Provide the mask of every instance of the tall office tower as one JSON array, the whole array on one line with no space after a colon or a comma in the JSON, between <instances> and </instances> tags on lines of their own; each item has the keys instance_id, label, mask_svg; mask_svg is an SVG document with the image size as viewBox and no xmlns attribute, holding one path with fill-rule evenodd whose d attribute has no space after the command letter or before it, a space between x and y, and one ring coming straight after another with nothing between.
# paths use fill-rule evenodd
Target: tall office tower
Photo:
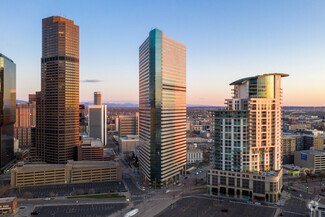
<instances>
[{"instance_id":1,"label":"tall office tower","mask_svg":"<svg viewBox=\"0 0 325 217\"><path fill-rule=\"evenodd\" d=\"M27 149L31 147L31 134L32 130L35 126L36 106L36 102L28 102L30 103L22 104L17 104L16 107L16 121L14 125L14 135L17 140L18 138L19 144L19 148L22 149Z\"/></svg>"},{"instance_id":2,"label":"tall office tower","mask_svg":"<svg viewBox=\"0 0 325 217\"><path fill-rule=\"evenodd\" d=\"M86 121L85 108L85 104L79 104L79 133L86 133L87 131L87 125L88 125Z\"/></svg>"},{"instance_id":3,"label":"tall office tower","mask_svg":"<svg viewBox=\"0 0 325 217\"><path fill-rule=\"evenodd\" d=\"M94 92L94 105L102 105L102 93L100 92Z\"/></svg>"},{"instance_id":4,"label":"tall office tower","mask_svg":"<svg viewBox=\"0 0 325 217\"><path fill-rule=\"evenodd\" d=\"M36 125L36 94L29 94L29 101L28 103L32 105L31 110L31 124L34 128Z\"/></svg>"},{"instance_id":5,"label":"tall office tower","mask_svg":"<svg viewBox=\"0 0 325 217\"><path fill-rule=\"evenodd\" d=\"M145 180L154 187L160 187L168 184L179 178L179 174L185 172L186 158L186 46L172 39L168 38L159 29L155 29L150 32L148 37L139 48L139 106L140 128L139 134L140 142L140 150L139 159L141 172Z\"/></svg>"},{"instance_id":6,"label":"tall office tower","mask_svg":"<svg viewBox=\"0 0 325 217\"><path fill-rule=\"evenodd\" d=\"M281 97L282 99L281 82L281 77L287 77L287 74L272 73L241 79L232 83L234 93L232 99L226 99L227 109L225 110L211 112L214 116L215 132L215 169L208 170L208 188L211 194L218 194L241 198L248 198L273 202L278 201L282 186L282 156L281 152L282 120Z\"/></svg>"},{"instance_id":7,"label":"tall office tower","mask_svg":"<svg viewBox=\"0 0 325 217\"><path fill-rule=\"evenodd\" d=\"M97 139L100 139L104 147L107 143L107 106L105 105L89 105L88 108L88 125L89 137Z\"/></svg>"},{"instance_id":8,"label":"tall office tower","mask_svg":"<svg viewBox=\"0 0 325 217\"><path fill-rule=\"evenodd\" d=\"M29 103L35 102L36 104L36 94L29 94Z\"/></svg>"},{"instance_id":9,"label":"tall office tower","mask_svg":"<svg viewBox=\"0 0 325 217\"><path fill-rule=\"evenodd\" d=\"M16 120L16 68L16 64L10 59L0 53L0 115L0 170L3 171L8 164L14 159L14 124Z\"/></svg>"},{"instance_id":10,"label":"tall office tower","mask_svg":"<svg viewBox=\"0 0 325 217\"><path fill-rule=\"evenodd\" d=\"M118 130L118 136L120 137L124 137L128 135L139 135L139 114L138 112L132 115L119 115L116 119L115 124L116 122L116 127Z\"/></svg>"},{"instance_id":11,"label":"tall office tower","mask_svg":"<svg viewBox=\"0 0 325 217\"><path fill-rule=\"evenodd\" d=\"M36 121L35 150L30 151L36 156L35 160L45 161L51 163L57 163L55 164L65 163L69 160L73 159L74 153L74 148L79 142L79 26L75 25L73 21L59 16L48 17L42 20L42 49L41 80L41 91L36 93L37 108L36 113Z\"/></svg>"}]
</instances>

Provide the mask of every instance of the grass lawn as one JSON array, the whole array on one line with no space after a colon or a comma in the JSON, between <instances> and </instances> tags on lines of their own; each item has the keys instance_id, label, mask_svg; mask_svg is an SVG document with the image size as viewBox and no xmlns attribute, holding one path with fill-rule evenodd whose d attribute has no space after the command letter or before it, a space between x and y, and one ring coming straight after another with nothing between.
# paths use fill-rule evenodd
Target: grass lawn
<instances>
[{"instance_id":1,"label":"grass lawn","mask_svg":"<svg viewBox=\"0 0 325 217\"><path fill-rule=\"evenodd\" d=\"M95 195L85 195L75 196L71 196L67 197L68 199L83 198L93 198L97 199L112 198L125 198L125 196L124 195L112 194L99 194Z\"/></svg>"}]
</instances>

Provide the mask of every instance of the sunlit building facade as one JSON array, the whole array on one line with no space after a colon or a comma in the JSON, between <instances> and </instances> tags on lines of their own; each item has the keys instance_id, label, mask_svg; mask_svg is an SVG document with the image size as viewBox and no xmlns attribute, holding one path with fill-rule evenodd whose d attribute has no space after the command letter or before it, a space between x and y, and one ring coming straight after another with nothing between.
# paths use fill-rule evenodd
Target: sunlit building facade
<instances>
[{"instance_id":1,"label":"sunlit building facade","mask_svg":"<svg viewBox=\"0 0 325 217\"><path fill-rule=\"evenodd\" d=\"M272 73L241 79L230 84L234 86L232 99L226 99L226 110L212 112L214 118L215 136L215 168L208 171L208 187L211 194L218 194L236 197L262 200L273 202L279 199L282 186L282 118L282 113L281 102L282 98L281 81L281 77L287 77L287 74Z\"/></svg>"},{"instance_id":2,"label":"sunlit building facade","mask_svg":"<svg viewBox=\"0 0 325 217\"><path fill-rule=\"evenodd\" d=\"M178 179L180 174L185 172L186 160L186 46L172 39L166 37L163 32L157 29L153 29L149 34L149 36L139 48L139 114L140 124L139 129L140 147L139 160L141 173L145 181L155 187L159 187L164 186Z\"/></svg>"},{"instance_id":3,"label":"sunlit building facade","mask_svg":"<svg viewBox=\"0 0 325 217\"><path fill-rule=\"evenodd\" d=\"M41 91L36 93L36 122L35 145L31 150L32 160L58 164L65 163L69 160L73 159L75 145L79 144L79 26L75 25L73 21L59 16L53 16L42 20L42 49L41 72Z\"/></svg>"},{"instance_id":4,"label":"sunlit building facade","mask_svg":"<svg viewBox=\"0 0 325 217\"><path fill-rule=\"evenodd\" d=\"M4 55L0 53L0 171L3 171L6 167L14 158L14 124L16 120L16 64L10 59Z\"/></svg>"},{"instance_id":5,"label":"sunlit building facade","mask_svg":"<svg viewBox=\"0 0 325 217\"><path fill-rule=\"evenodd\" d=\"M102 93L100 92L94 92L94 105L102 105Z\"/></svg>"}]
</instances>

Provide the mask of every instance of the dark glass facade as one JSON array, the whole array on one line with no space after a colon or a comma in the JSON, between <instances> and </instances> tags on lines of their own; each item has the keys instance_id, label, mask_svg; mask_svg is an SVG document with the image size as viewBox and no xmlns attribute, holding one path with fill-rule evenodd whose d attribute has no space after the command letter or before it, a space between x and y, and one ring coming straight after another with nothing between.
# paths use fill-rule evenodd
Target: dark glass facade
<instances>
[{"instance_id":1,"label":"dark glass facade","mask_svg":"<svg viewBox=\"0 0 325 217\"><path fill-rule=\"evenodd\" d=\"M0 164L1 172L14 158L14 124L16 120L16 66L14 62L5 56L0 53L0 132L1 141L0 148Z\"/></svg>"},{"instance_id":2,"label":"dark glass facade","mask_svg":"<svg viewBox=\"0 0 325 217\"><path fill-rule=\"evenodd\" d=\"M36 161L43 161L51 163L65 163L69 160L73 159L75 146L79 143L79 49L79 26L75 25L73 21L59 16L56 16L43 19L42 24L42 60L41 65L42 69L41 76L41 91L36 94L37 107L36 112L36 141L35 146L31 151L33 157L32 159Z\"/></svg>"}]
</instances>

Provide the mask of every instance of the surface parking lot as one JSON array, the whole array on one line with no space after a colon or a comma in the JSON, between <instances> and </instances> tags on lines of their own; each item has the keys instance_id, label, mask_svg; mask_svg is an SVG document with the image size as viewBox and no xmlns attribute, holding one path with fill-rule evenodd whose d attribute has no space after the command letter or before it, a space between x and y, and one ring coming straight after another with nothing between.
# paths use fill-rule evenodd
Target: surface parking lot
<instances>
[{"instance_id":1,"label":"surface parking lot","mask_svg":"<svg viewBox=\"0 0 325 217\"><path fill-rule=\"evenodd\" d=\"M208 217L216 216L239 217L237 216L248 217L273 217L276 211L276 208L267 207L256 205L243 204L239 203L235 203L227 201L222 201L214 200L207 198L196 198L185 198L178 201L174 204L166 209L157 216L160 217L167 217L176 216L180 217L195 216L203 216Z\"/></svg>"},{"instance_id":2,"label":"surface parking lot","mask_svg":"<svg viewBox=\"0 0 325 217\"><path fill-rule=\"evenodd\" d=\"M94 194L103 193L116 192L125 191L126 189L123 182L116 181L116 182L89 183L67 184L57 185L35 186L23 187L12 189L8 196L15 196L19 198L23 198L27 195L32 198L41 198L54 196L66 196L75 195Z\"/></svg>"},{"instance_id":3,"label":"surface parking lot","mask_svg":"<svg viewBox=\"0 0 325 217\"><path fill-rule=\"evenodd\" d=\"M127 204L125 203L118 203L114 204L104 204L82 205L78 205L56 206L48 206L38 207L33 210L40 213L36 216L45 217L60 217L64 216L75 217L105 217L110 215L125 208L126 208Z\"/></svg>"}]
</instances>

